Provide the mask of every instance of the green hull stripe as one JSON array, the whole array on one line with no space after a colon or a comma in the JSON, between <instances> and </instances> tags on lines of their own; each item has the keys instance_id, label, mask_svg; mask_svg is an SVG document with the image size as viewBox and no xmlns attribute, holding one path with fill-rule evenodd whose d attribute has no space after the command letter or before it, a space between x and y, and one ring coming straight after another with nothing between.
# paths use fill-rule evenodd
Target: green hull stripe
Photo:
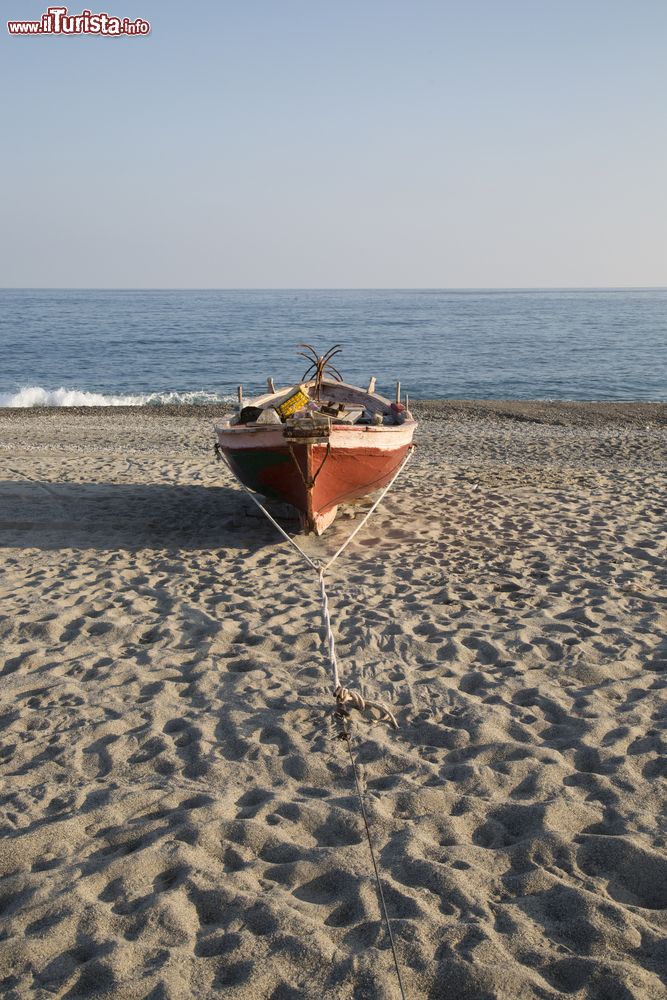
<instances>
[{"instance_id":1,"label":"green hull stripe","mask_svg":"<svg viewBox=\"0 0 667 1000\"><path fill-rule=\"evenodd\" d=\"M261 492L265 495L278 499L283 499L282 495L272 489L265 479L264 472L291 461L289 454L266 450L256 449L249 449L241 451L231 451L228 455L242 482L251 489Z\"/></svg>"}]
</instances>

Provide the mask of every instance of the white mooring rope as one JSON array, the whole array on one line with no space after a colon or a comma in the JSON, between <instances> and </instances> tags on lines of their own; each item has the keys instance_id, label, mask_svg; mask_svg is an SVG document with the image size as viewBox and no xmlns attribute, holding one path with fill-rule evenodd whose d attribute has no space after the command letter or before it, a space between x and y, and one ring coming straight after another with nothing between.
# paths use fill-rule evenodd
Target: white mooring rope
<instances>
[{"instance_id":1,"label":"white mooring rope","mask_svg":"<svg viewBox=\"0 0 667 1000\"><path fill-rule=\"evenodd\" d=\"M327 648L333 680L334 695L340 709L349 704L363 713L368 710L379 712L379 720L389 722L394 728L398 728L398 723L393 713L384 704L364 699L359 693L345 687L340 682L335 646L335 641L331 625L324 575L366 523L389 491L411 457L415 448L413 444L391 479L360 522L331 558L322 566L309 557L301 547L278 523L250 489L241 481L220 449L216 447L216 455L224 461L231 474L241 487L277 530L318 574L322 606L322 616Z\"/></svg>"}]
</instances>

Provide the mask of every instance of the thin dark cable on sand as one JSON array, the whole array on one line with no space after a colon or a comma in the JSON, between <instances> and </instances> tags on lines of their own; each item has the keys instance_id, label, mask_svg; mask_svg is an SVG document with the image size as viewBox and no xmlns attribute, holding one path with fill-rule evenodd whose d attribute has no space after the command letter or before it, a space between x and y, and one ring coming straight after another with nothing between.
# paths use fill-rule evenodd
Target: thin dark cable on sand
<instances>
[{"instance_id":1,"label":"thin dark cable on sand","mask_svg":"<svg viewBox=\"0 0 667 1000\"><path fill-rule=\"evenodd\" d=\"M407 1000L402 980L396 949L378 867L370 833L370 829L359 778L357 765L352 746L352 733L343 719L343 728L339 736L347 745L355 781L356 788L373 866L382 914L386 927L402 1000Z\"/></svg>"}]
</instances>

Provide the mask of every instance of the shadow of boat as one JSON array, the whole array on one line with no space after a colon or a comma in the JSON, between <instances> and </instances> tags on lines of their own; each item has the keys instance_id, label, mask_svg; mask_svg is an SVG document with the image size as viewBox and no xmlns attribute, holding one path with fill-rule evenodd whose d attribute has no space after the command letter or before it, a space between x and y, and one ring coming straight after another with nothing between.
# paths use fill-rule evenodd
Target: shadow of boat
<instances>
[{"instance_id":1,"label":"shadow of boat","mask_svg":"<svg viewBox=\"0 0 667 1000\"><path fill-rule=\"evenodd\" d=\"M63 549L126 550L135 551L140 549L193 551L235 548L250 552L275 544L276 532L270 524L246 517L247 501L239 490L226 487L169 484L59 483L32 481L0 480L0 548L27 548L48 551ZM287 521L282 520L287 530L292 526Z\"/></svg>"}]
</instances>

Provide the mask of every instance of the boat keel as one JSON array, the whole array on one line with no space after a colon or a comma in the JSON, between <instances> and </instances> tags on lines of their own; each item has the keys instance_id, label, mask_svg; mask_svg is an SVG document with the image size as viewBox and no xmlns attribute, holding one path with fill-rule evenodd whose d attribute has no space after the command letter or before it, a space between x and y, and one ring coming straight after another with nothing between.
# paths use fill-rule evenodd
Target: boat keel
<instances>
[{"instance_id":1,"label":"boat keel","mask_svg":"<svg viewBox=\"0 0 667 1000\"><path fill-rule=\"evenodd\" d=\"M314 513L310 515L300 511L299 513L302 530L307 533L313 533L319 536L332 524L336 516L338 506L334 506L324 513Z\"/></svg>"}]
</instances>

